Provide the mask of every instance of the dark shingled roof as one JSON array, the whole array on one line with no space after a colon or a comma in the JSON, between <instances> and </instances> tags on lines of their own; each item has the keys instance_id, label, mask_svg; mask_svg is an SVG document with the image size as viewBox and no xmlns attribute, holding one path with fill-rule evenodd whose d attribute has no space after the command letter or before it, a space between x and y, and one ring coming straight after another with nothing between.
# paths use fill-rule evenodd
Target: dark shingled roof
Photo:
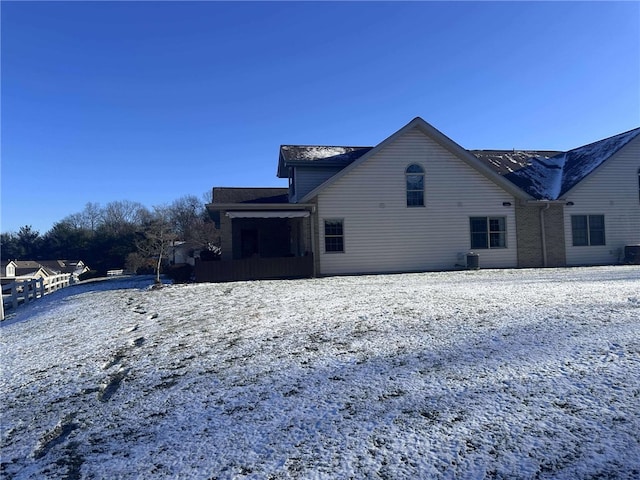
<instances>
[{"instance_id":1,"label":"dark shingled roof","mask_svg":"<svg viewBox=\"0 0 640 480\"><path fill-rule=\"evenodd\" d=\"M568 151L564 157L563 173L560 196L568 191L628 143L640 134L640 127L626 132Z\"/></svg>"},{"instance_id":2,"label":"dark shingled roof","mask_svg":"<svg viewBox=\"0 0 640 480\"><path fill-rule=\"evenodd\" d=\"M288 203L288 188L260 188L224 187L214 187L213 192L213 204L246 203L264 204L267 203Z\"/></svg>"},{"instance_id":3,"label":"dark shingled roof","mask_svg":"<svg viewBox=\"0 0 640 480\"><path fill-rule=\"evenodd\" d=\"M550 159L563 152L553 151L537 151L529 150L525 151L513 150L469 150L472 154L482 161L493 170L527 193L535 198L540 198L546 188L544 182L545 177L538 179L539 173L535 175L530 174L537 166L545 164Z\"/></svg>"},{"instance_id":4,"label":"dark shingled roof","mask_svg":"<svg viewBox=\"0 0 640 480\"><path fill-rule=\"evenodd\" d=\"M617 135L565 152L542 150L468 150L477 158L492 170L503 177L528 194L537 199L556 200L575 186L612 156L625 145L640 134L640 127L630 131ZM375 147L349 146L281 145L280 149L277 175L281 178L288 178L289 166L338 167L340 171L373 149ZM214 203L288 203L287 195L288 189L214 188Z\"/></svg>"},{"instance_id":5,"label":"dark shingled roof","mask_svg":"<svg viewBox=\"0 0 640 480\"><path fill-rule=\"evenodd\" d=\"M79 261L59 260L40 260L39 262L41 265L54 272L65 273L74 273L78 267Z\"/></svg>"},{"instance_id":6,"label":"dark shingled roof","mask_svg":"<svg viewBox=\"0 0 640 480\"><path fill-rule=\"evenodd\" d=\"M562 152L556 151L533 151L529 150L525 151L513 150L469 150L472 154L484 162L496 172L503 176L526 167L529 165L532 158L541 158L545 159L553 157Z\"/></svg>"},{"instance_id":7,"label":"dark shingled roof","mask_svg":"<svg viewBox=\"0 0 640 480\"><path fill-rule=\"evenodd\" d=\"M288 166L295 165L331 166L346 167L366 153L374 147L348 146L290 145L281 145L278 168L278 177L283 178L288 178Z\"/></svg>"},{"instance_id":8,"label":"dark shingled roof","mask_svg":"<svg viewBox=\"0 0 640 480\"><path fill-rule=\"evenodd\" d=\"M470 152L495 171L535 198L539 199L554 200L559 199L628 143L640 134L640 127L566 152L540 151L508 151L486 150L471 150Z\"/></svg>"}]
</instances>

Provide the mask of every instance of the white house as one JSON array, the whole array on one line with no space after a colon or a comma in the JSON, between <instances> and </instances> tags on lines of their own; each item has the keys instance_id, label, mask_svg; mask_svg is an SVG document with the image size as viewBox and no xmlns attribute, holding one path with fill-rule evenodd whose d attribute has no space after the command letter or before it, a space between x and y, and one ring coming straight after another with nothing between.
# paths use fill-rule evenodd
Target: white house
<instances>
[{"instance_id":1,"label":"white house","mask_svg":"<svg viewBox=\"0 0 640 480\"><path fill-rule=\"evenodd\" d=\"M625 246L640 244L640 128L566 152L468 151L420 118L416 118L374 147L282 145L280 151L277 176L289 179L289 189L213 189L213 202L207 206L222 230L222 263L196 266L196 279L216 279L215 269L226 269L224 279L420 271L463 268L476 258L481 268L576 265L621 262Z\"/></svg>"},{"instance_id":2,"label":"white house","mask_svg":"<svg viewBox=\"0 0 640 480\"><path fill-rule=\"evenodd\" d=\"M316 217L320 243L315 252L318 259L318 273L325 275L355 273L400 272L451 269L466 266L466 255L471 251L480 253L483 268L517 267L515 200L528 200L529 196L489 168L477 158L419 118L410 123L302 197L301 202L314 202L317 207Z\"/></svg>"}]
</instances>

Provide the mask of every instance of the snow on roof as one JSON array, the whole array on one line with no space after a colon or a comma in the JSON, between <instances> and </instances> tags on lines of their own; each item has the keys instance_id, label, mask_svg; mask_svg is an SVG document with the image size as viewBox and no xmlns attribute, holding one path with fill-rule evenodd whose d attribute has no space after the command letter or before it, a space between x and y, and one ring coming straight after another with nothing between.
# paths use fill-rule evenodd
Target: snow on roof
<instances>
[{"instance_id":1,"label":"snow on roof","mask_svg":"<svg viewBox=\"0 0 640 480\"><path fill-rule=\"evenodd\" d=\"M288 166L293 165L334 166L344 167L350 164L372 149L374 147L340 146L298 145L282 145L280 148L280 155L278 169L278 176L285 179L288 175Z\"/></svg>"},{"instance_id":2,"label":"snow on roof","mask_svg":"<svg viewBox=\"0 0 640 480\"><path fill-rule=\"evenodd\" d=\"M542 150L470 150L470 152L497 173L507 179L530 195L537 199L554 200L559 198L596 169L625 145L640 134L640 127L636 129L617 135L565 152ZM288 166L293 165L331 166L346 167L371 150L373 147L298 145L281 145L280 150L280 157L277 175L283 178L288 176Z\"/></svg>"},{"instance_id":3,"label":"snow on roof","mask_svg":"<svg viewBox=\"0 0 640 480\"><path fill-rule=\"evenodd\" d=\"M574 149L567 152L563 168L562 186L558 196L564 194L597 168L630 141L640 134L640 128L635 129L591 144Z\"/></svg>"},{"instance_id":4,"label":"snow on roof","mask_svg":"<svg viewBox=\"0 0 640 480\"><path fill-rule=\"evenodd\" d=\"M565 152L537 151L518 151L472 150L471 153L481 160L495 171L537 199L554 200L559 198L596 169L625 145L640 133L640 128L611 137Z\"/></svg>"},{"instance_id":5,"label":"snow on roof","mask_svg":"<svg viewBox=\"0 0 640 480\"><path fill-rule=\"evenodd\" d=\"M350 163L372 149L372 147L336 146L311 146L281 145L281 151L286 162L317 161L322 160L344 161L342 162Z\"/></svg>"},{"instance_id":6,"label":"snow on roof","mask_svg":"<svg viewBox=\"0 0 640 480\"><path fill-rule=\"evenodd\" d=\"M503 175L517 171L528 166L532 158L539 158L548 159L562 152L556 151L536 151L528 150L524 151L518 150L469 150L473 155L482 160L489 165L498 173Z\"/></svg>"}]
</instances>

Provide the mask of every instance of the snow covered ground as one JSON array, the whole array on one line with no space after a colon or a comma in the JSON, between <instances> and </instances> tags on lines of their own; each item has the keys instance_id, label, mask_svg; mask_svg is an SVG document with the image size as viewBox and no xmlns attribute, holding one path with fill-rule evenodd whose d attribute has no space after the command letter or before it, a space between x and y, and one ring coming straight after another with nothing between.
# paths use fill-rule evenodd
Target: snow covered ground
<instances>
[{"instance_id":1,"label":"snow covered ground","mask_svg":"<svg viewBox=\"0 0 640 480\"><path fill-rule=\"evenodd\" d=\"M478 271L171 286L152 291L150 278L117 280L68 288L17 310L0 327L2 433L1 438L1 476L10 479L42 478L363 479L473 479L490 478L631 479L640 478L640 269L636 267L596 267L571 269Z\"/></svg>"}]
</instances>

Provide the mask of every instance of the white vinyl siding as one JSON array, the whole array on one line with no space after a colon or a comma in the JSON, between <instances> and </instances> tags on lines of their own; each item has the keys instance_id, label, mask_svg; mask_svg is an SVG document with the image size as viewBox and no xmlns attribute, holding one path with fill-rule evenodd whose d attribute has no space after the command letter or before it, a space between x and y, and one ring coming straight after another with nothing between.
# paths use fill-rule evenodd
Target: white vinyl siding
<instances>
[{"instance_id":1,"label":"white vinyl siding","mask_svg":"<svg viewBox=\"0 0 640 480\"><path fill-rule=\"evenodd\" d=\"M340 171L341 169L337 167L328 167L324 168L314 167L307 168L303 167L295 167L295 195L293 200L297 201Z\"/></svg>"},{"instance_id":2,"label":"white vinyl siding","mask_svg":"<svg viewBox=\"0 0 640 480\"><path fill-rule=\"evenodd\" d=\"M565 240L567 265L593 265L618 263L624 257L624 246L640 244L640 204L638 196L638 169L640 165L640 137L637 137L565 195L564 199L574 204L565 206ZM574 246L572 238L572 216L591 215L604 215L606 245Z\"/></svg>"},{"instance_id":3,"label":"white vinyl siding","mask_svg":"<svg viewBox=\"0 0 640 480\"><path fill-rule=\"evenodd\" d=\"M516 203L513 197L417 129L413 129L386 146L328 187L318 195L318 222L325 218L342 218L348 225L344 240L349 247L342 255L320 254L320 275L337 274L414 271L452 269L465 264L465 255L469 252L471 243L469 217L505 217L507 235L506 248L487 249L479 252L480 268L516 267L517 261L514 206L504 207L502 202ZM406 208L406 167L414 163L425 169L424 208ZM319 223L320 241L324 245L323 225Z\"/></svg>"}]
</instances>

